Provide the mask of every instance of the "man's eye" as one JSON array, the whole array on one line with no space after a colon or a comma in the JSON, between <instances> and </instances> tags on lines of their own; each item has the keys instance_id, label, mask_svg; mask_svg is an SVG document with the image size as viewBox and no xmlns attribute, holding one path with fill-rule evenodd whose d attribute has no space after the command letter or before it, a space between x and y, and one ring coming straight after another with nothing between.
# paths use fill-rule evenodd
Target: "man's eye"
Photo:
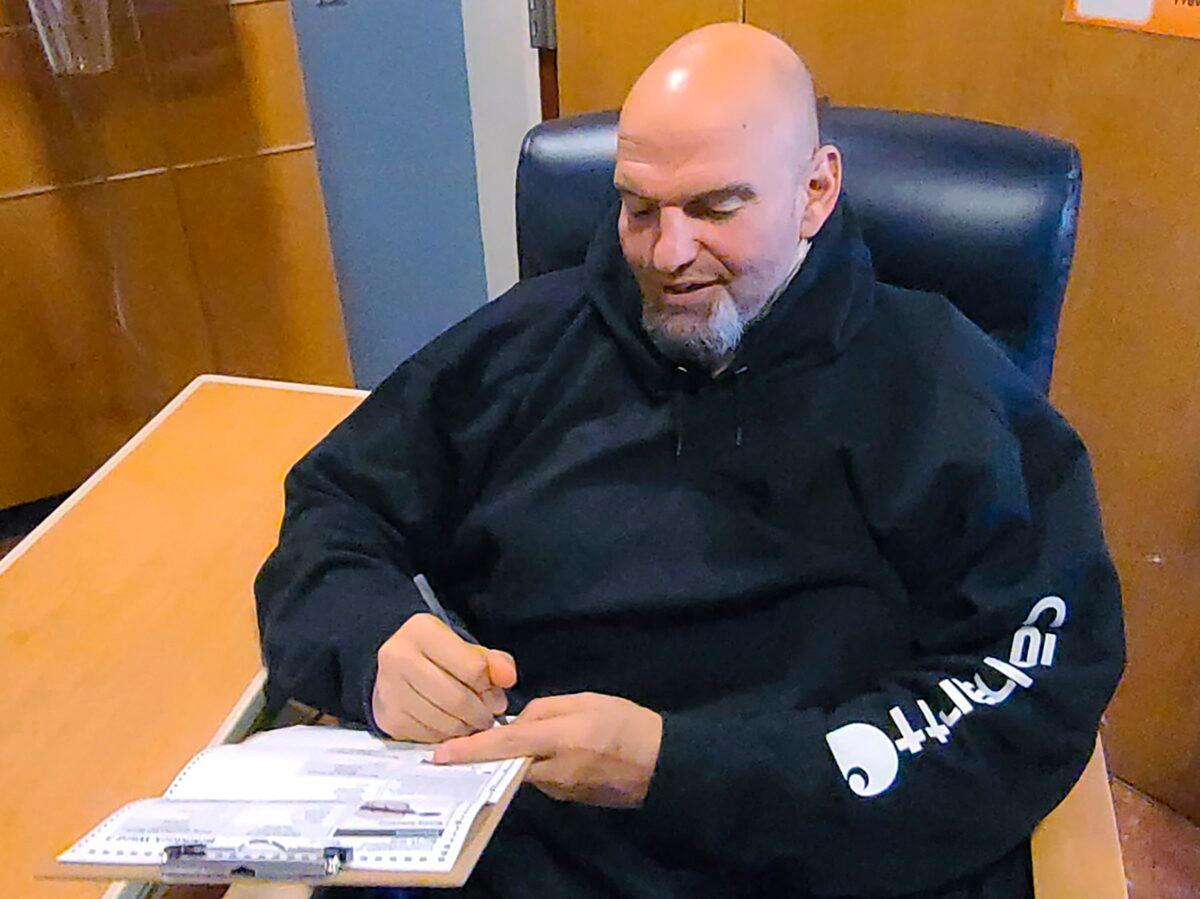
<instances>
[{"instance_id":1,"label":"man's eye","mask_svg":"<svg viewBox=\"0 0 1200 899\"><path fill-rule=\"evenodd\" d=\"M635 218L645 218L649 216L653 213L654 209L653 207L633 207L628 209L630 215Z\"/></svg>"},{"instance_id":2,"label":"man's eye","mask_svg":"<svg viewBox=\"0 0 1200 899\"><path fill-rule=\"evenodd\" d=\"M691 213L693 217L713 221L721 221L729 219L738 212L740 207L729 208L725 209L719 208L704 207Z\"/></svg>"}]
</instances>

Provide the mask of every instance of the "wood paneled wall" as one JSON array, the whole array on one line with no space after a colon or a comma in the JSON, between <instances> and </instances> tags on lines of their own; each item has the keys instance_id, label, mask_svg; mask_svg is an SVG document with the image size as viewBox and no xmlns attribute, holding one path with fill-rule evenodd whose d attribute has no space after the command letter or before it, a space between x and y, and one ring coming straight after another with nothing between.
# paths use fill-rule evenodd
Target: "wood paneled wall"
<instances>
[{"instance_id":1,"label":"wood paneled wall","mask_svg":"<svg viewBox=\"0 0 1200 899\"><path fill-rule=\"evenodd\" d=\"M287 0L110 0L116 66L102 75L54 77L46 64L24 0L0 0L0 400L0 508L75 487L193 376L206 371L348 385L351 376L299 63Z\"/></svg>"},{"instance_id":2,"label":"wood paneled wall","mask_svg":"<svg viewBox=\"0 0 1200 899\"><path fill-rule=\"evenodd\" d=\"M740 20L744 0L657 0L653 2L638 0L556 0L559 51L558 56L560 114L567 115L618 107L642 70L676 37L703 25L719 21Z\"/></svg>"},{"instance_id":3,"label":"wood paneled wall","mask_svg":"<svg viewBox=\"0 0 1200 899\"><path fill-rule=\"evenodd\" d=\"M1200 42L1062 23L1063 0L831 0L815 4L787 0L744 0L744 20L784 36L811 62L819 90L837 104L878 106L958 115L1023 127L1066 138L1082 148L1084 188L1078 248L1062 324L1052 396L1091 448L1110 542L1124 583L1129 651L1127 674L1109 713L1105 739L1114 773L1196 820L1200 820L1200 660L1200 607L1195 600L1200 563ZM655 4L653 13L631 0L560 0L560 69L566 113L615 107L652 53L694 25L696 4L676 0ZM732 3L706 9L713 18L738 19Z\"/></svg>"},{"instance_id":4,"label":"wood paneled wall","mask_svg":"<svg viewBox=\"0 0 1200 899\"><path fill-rule=\"evenodd\" d=\"M821 91L840 104L872 105L959 115L1023 127L1066 138L1082 149L1084 187L1077 253L1062 323L1052 393L1056 404L1081 432L1092 453L1108 535L1125 589L1129 658L1126 676L1110 711L1105 740L1114 773L1194 819L1200 820L1200 613L1195 600L1200 561L1200 42L1062 23L1062 0L888 0L799 4L785 0L747 0L747 20L782 35L810 61Z\"/></svg>"}]
</instances>

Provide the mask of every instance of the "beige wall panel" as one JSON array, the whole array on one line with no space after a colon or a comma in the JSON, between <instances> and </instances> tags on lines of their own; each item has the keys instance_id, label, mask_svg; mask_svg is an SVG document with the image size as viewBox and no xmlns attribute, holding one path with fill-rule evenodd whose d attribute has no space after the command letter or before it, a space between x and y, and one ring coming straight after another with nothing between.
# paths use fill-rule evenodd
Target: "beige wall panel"
<instances>
[{"instance_id":1,"label":"beige wall panel","mask_svg":"<svg viewBox=\"0 0 1200 899\"><path fill-rule=\"evenodd\" d=\"M181 211L201 287L206 316L213 334L217 370L224 373L350 386L352 380L314 151L300 151L232 161L175 172Z\"/></svg>"},{"instance_id":2,"label":"beige wall panel","mask_svg":"<svg viewBox=\"0 0 1200 899\"><path fill-rule=\"evenodd\" d=\"M792 0L747 0L747 20L785 36L811 61L820 91L837 103L881 106L962 115L1030 128L1069 139L1082 148L1084 193L1077 255L1063 321L1052 396L1081 432L1093 455L1110 540L1125 587L1130 667L1109 715L1106 743L1115 773L1194 819L1200 819L1200 634L1200 612L1194 600L1200 567L1200 203L1200 42L1064 24L1061 0L877 0L870 2L797 3Z\"/></svg>"},{"instance_id":3,"label":"beige wall panel","mask_svg":"<svg viewBox=\"0 0 1200 899\"><path fill-rule=\"evenodd\" d=\"M36 32L31 27L0 28L0 128L0 194L101 175L99 160L85 151L85 142L74 121L67 105L46 65Z\"/></svg>"},{"instance_id":4,"label":"beige wall panel","mask_svg":"<svg viewBox=\"0 0 1200 899\"><path fill-rule=\"evenodd\" d=\"M185 3L150 3L143 0L147 10L141 15L141 34L154 93L158 99L168 155L173 164L254 154L262 149L305 142L312 140L297 50L288 4L276 2L230 6L217 0L191 0Z\"/></svg>"},{"instance_id":5,"label":"beige wall panel","mask_svg":"<svg viewBox=\"0 0 1200 899\"><path fill-rule=\"evenodd\" d=\"M320 191L311 148L276 155L275 150L309 146L312 140L289 4L284 0L236 4L213 0L111 0L115 67L104 75L52 76L23 0L0 0L0 324L7 342L0 358L0 508L73 488L188 380L201 372L221 370L346 385L351 376ZM167 175L164 166L186 166Z\"/></svg>"},{"instance_id":6,"label":"beige wall panel","mask_svg":"<svg viewBox=\"0 0 1200 899\"><path fill-rule=\"evenodd\" d=\"M249 103L262 146L274 147L313 140L312 135L297 41L293 26L290 4L287 0L274 0L270 2L241 4L230 7L234 36L244 68Z\"/></svg>"},{"instance_id":7,"label":"beige wall panel","mask_svg":"<svg viewBox=\"0 0 1200 899\"><path fill-rule=\"evenodd\" d=\"M565 115L619 107L637 76L656 55L677 37L704 24L741 18L742 0L658 0L648 3L641 0L557 0L559 94L561 113Z\"/></svg>"},{"instance_id":8,"label":"beige wall panel","mask_svg":"<svg viewBox=\"0 0 1200 899\"><path fill-rule=\"evenodd\" d=\"M164 158L156 106L149 90L133 20L125 16L112 17L114 68L108 73L78 77L53 76L33 26L0 30L0 195L33 188L67 184L90 178L162 166Z\"/></svg>"},{"instance_id":9,"label":"beige wall panel","mask_svg":"<svg viewBox=\"0 0 1200 899\"><path fill-rule=\"evenodd\" d=\"M212 368L209 339L172 188L166 175L68 189L0 202L0 330L6 344L0 355L0 461L0 508L73 488L198 372Z\"/></svg>"},{"instance_id":10,"label":"beige wall panel","mask_svg":"<svg viewBox=\"0 0 1200 899\"><path fill-rule=\"evenodd\" d=\"M17 26L29 23L30 17L27 3L23 0L0 0L0 28Z\"/></svg>"}]
</instances>

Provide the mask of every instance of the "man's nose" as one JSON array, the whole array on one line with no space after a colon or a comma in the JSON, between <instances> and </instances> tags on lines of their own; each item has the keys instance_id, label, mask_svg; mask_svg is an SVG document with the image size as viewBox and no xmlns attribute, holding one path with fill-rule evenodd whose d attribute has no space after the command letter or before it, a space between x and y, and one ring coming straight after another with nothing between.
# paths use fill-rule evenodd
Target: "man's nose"
<instances>
[{"instance_id":1,"label":"man's nose","mask_svg":"<svg viewBox=\"0 0 1200 899\"><path fill-rule=\"evenodd\" d=\"M693 234L688 216L681 209L669 207L660 209L659 220L659 231L653 252L653 263L655 270L663 272L673 272L692 262L697 254L697 243Z\"/></svg>"}]
</instances>

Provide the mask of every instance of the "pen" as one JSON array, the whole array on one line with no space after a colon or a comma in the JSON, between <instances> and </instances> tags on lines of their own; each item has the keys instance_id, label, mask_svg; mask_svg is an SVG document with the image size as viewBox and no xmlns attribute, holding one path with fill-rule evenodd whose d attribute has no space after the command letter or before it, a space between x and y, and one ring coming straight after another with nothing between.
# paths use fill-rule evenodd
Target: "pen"
<instances>
[{"instance_id":1,"label":"pen","mask_svg":"<svg viewBox=\"0 0 1200 899\"><path fill-rule=\"evenodd\" d=\"M479 640L475 638L460 620L446 609L438 599L427 579L423 574L419 573L412 578L423 601L431 613L437 617L463 639L473 645L482 646ZM505 690L511 706L523 707L524 703L520 698L520 694L512 690ZM494 715L496 722L502 724L508 723L505 715Z\"/></svg>"}]
</instances>

